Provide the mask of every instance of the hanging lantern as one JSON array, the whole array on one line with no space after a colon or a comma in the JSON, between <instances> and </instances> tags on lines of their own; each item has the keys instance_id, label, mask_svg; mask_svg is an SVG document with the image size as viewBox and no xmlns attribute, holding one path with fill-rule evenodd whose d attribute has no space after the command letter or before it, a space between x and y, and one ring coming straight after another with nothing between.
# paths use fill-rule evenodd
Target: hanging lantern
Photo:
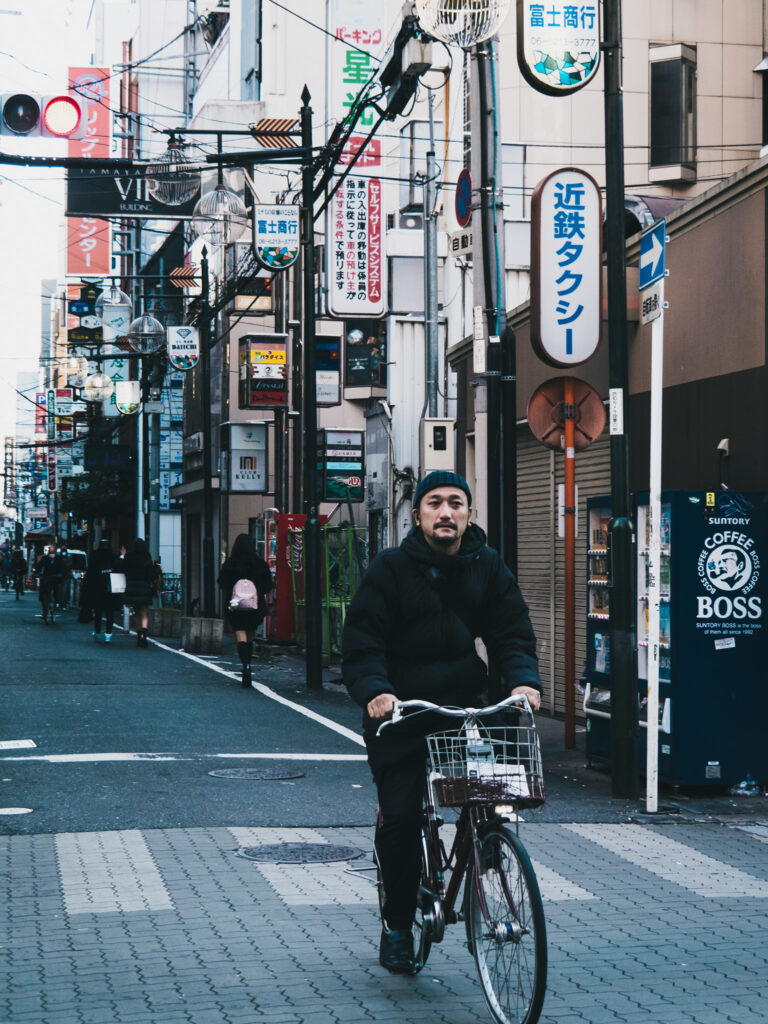
<instances>
[{"instance_id":1,"label":"hanging lantern","mask_svg":"<svg viewBox=\"0 0 768 1024\"><path fill-rule=\"evenodd\" d=\"M140 381L136 380L123 380L115 382L115 403L119 412L124 415L130 415L135 413L140 409L141 395L141 390Z\"/></svg>"},{"instance_id":2,"label":"hanging lantern","mask_svg":"<svg viewBox=\"0 0 768 1024\"><path fill-rule=\"evenodd\" d=\"M104 340L112 340L125 334L131 321L132 313L132 303L130 297L113 283L103 291L96 301L94 307L94 312L101 322Z\"/></svg>"},{"instance_id":3,"label":"hanging lantern","mask_svg":"<svg viewBox=\"0 0 768 1024\"><path fill-rule=\"evenodd\" d=\"M180 147L175 138L171 136L167 149L158 159L146 167L145 174L149 194L159 202L169 206L180 206L194 198L200 189L201 179L199 170L190 169L193 162Z\"/></svg>"},{"instance_id":4,"label":"hanging lantern","mask_svg":"<svg viewBox=\"0 0 768 1024\"><path fill-rule=\"evenodd\" d=\"M66 374L68 386L76 388L84 388L88 375L88 363L87 358L73 354L67 358Z\"/></svg>"},{"instance_id":5,"label":"hanging lantern","mask_svg":"<svg viewBox=\"0 0 768 1024\"><path fill-rule=\"evenodd\" d=\"M141 354L150 354L161 348L165 342L165 331L163 325L149 313L145 313L131 322L127 335L128 341L133 350Z\"/></svg>"},{"instance_id":6,"label":"hanging lantern","mask_svg":"<svg viewBox=\"0 0 768 1024\"><path fill-rule=\"evenodd\" d=\"M211 191L204 194L195 206L192 220L194 232L210 246L221 246L235 241L241 237L249 227L248 215L244 204L240 197L220 183Z\"/></svg>"},{"instance_id":7,"label":"hanging lantern","mask_svg":"<svg viewBox=\"0 0 768 1024\"><path fill-rule=\"evenodd\" d=\"M98 371L87 378L84 385L83 396L86 401L93 402L105 401L110 398L114 390L114 384L111 378L100 371Z\"/></svg>"},{"instance_id":8,"label":"hanging lantern","mask_svg":"<svg viewBox=\"0 0 768 1024\"><path fill-rule=\"evenodd\" d=\"M424 31L444 43L467 47L487 39L496 34L508 15L511 0L416 0L417 12L420 24Z\"/></svg>"}]
</instances>

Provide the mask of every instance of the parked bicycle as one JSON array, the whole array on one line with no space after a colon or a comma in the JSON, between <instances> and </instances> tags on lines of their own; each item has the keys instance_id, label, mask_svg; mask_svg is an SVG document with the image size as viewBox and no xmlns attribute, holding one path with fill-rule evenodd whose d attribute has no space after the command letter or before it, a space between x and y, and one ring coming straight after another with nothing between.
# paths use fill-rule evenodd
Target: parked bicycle
<instances>
[{"instance_id":1,"label":"parked bicycle","mask_svg":"<svg viewBox=\"0 0 768 1024\"><path fill-rule=\"evenodd\" d=\"M425 965L432 945L443 940L446 925L464 920L469 951L473 954L484 996L494 1020L500 1024L535 1024L540 1016L546 988L547 950L544 910L535 873L519 835L519 809L540 806L545 800L539 740L526 696L520 694L485 709L457 709L414 700L397 703L391 720L383 723L378 732L421 713L462 720L455 728L433 731L427 736L429 754L425 784L422 830L422 861L414 939L417 971ZM436 811L437 806L460 809L454 840L448 852L438 831L444 822ZM374 847L380 908L383 917L384 896L382 878ZM527 724L506 724L516 708Z\"/></svg>"}]
</instances>

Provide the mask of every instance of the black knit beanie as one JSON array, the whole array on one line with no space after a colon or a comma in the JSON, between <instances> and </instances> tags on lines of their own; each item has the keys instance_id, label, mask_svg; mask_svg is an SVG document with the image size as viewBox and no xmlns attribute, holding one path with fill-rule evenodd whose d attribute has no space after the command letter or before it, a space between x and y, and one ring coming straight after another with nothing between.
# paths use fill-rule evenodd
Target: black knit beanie
<instances>
[{"instance_id":1,"label":"black knit beanie","mask_svg":"<svg viewBox=\"0 0 768 1024\"><path fill-rule=\"evenodd\" d=\"M413 496L413 509L418 509L422 498L429 492L437 488L454 486L462 490L466 493L469 506L472 501L470 488L465 479L457 473L444 470L435 470L426 475L416 486Z\"/></svg>"}]
</instances>

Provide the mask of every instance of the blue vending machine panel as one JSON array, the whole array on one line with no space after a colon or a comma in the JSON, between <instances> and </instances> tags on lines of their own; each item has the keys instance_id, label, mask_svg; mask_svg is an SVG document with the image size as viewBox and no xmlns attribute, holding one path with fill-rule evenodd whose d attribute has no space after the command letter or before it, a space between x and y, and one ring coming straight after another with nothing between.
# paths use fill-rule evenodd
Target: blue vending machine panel
<instances>
[{"instance_id":1,"label":"blue vending machine panel","mask_svg":"<svg viewBox=\"0 0 768 1024\"><path fill-rule=\"evenodd\" d=\"M660 715L663 727L659 736L660 780L682 786L731 785L742 780L748 771L761 782L768 782L768 745L765 741L765 722L768 715L768 635L764 617L768 594L768 582L761 564L768 552L768 495L758 493L669 491L662 494L661 634ZM638 580L638 606L642 605L641 569L647 495L637 500ZM641 647L644 623L638 614L638 676L647 679L647 651Z\"/></svg>"}]
</instances>

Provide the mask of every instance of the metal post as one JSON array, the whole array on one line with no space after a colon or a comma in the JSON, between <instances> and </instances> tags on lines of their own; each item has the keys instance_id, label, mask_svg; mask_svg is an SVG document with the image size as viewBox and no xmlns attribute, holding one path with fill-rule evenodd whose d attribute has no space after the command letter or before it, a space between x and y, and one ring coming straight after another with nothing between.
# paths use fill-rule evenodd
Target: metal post
<instances>
[{"instance_id":1,"label":"metal post","mask_svg":"<svg viewBox=\"0 0 768 1024\"><path fill-rule=\"evenodd\" d=\"M437 230L436 194L437 166L434 149L434 130L432 93L428 96L429 102L429 119L430 147L427 157L426 177L424 183L424 258L425 310L425 360L426 382L425 408L429 417L437 417L438 407L438 323Z\"/></svg>"},{"instance_id":2,"label":"metal post","mask_svg":"<svg viewBox=\"0 0 768 1024\"><path fill-rule=\"evenodd\" d=\"M306 84L302 93L301 123L302 145L304 150L302 178L302 226L304 314L303 344L304 368L304 496L307 519L304 529L306 681L309 688L322 688L322 637L321 548L317 462L317 400L316 391L314 217L313 203L314 177L311 152L312 142L312 110L309 104L311 96Z\"/></svg>"},{"instance_id":3,"label":"metal post","mask_svg":"<svg viewBox=\"0 0 768 1024\"><path fill-rule=\"evenodd\" d=\"M508 324L502 336L501 346L502 362L501 391L502 455L502 555L507 566L516 576L517 572L517 461L516 455L517 429L516 405L517 399L516 357L516 338L513 330Z\"/></svg>"},{"instance_id":4,"label":"metal post","mask_svg":"<svg viewBox=\"0 0 768 1024\"><path fill-rule=\"evenodd\" d=\"M201 291L200 348L203 450L203 532L202 559L203 593L202 609L204 617L212 617L215 611L213 517L211 405L210 357L210 322L211 314L209 301L210 293L209 270L206 246L202 248L201 269Z\"/></svg>"},{"instance_id":5,"label":"metal post","mask_svg":"<svg viewBox=\"0 0 768 1024\"><path fill-rule=\"evenodd\" d=\"M148 497L148 523L147 542L153 558L157 558L159 554L160 483L160 414L151 412L149 416L149 439L148 464L149 474Z\"/></svg>"},{"instance_id":6,"label":"metal post","mask_svg":"<svg viewBox=\"0 0 768 1024\"><path fill-rule=\"evenodd\" d=\"M573 378L566 377L564 385L564 427L565 449L564 485L565 593L564 598L565 622L565 749L575 748L575 695L573 682L575 678L575 488L575 411Z\"/></svg>"},{"instance_id":7,"label":"metal post","mask_svg":"<svg viewBox=\"0 0 768 1024\"><path fill-rule=\"evenodd\" d=\"M606 216L604 232L607 266L609 365L609 384L612 410L611 423L611 518L608 528L610 579L610 643L612 792L615 797L634 798L638 797L636 637L635 614L635 570L632 547L632 532L629 480L628 419L629 378L626 321L626 267L625 263L623 109L621 90L621 33L620 0L604 0L604 100L606 155Z\"/></svg>"}]
</instances>

